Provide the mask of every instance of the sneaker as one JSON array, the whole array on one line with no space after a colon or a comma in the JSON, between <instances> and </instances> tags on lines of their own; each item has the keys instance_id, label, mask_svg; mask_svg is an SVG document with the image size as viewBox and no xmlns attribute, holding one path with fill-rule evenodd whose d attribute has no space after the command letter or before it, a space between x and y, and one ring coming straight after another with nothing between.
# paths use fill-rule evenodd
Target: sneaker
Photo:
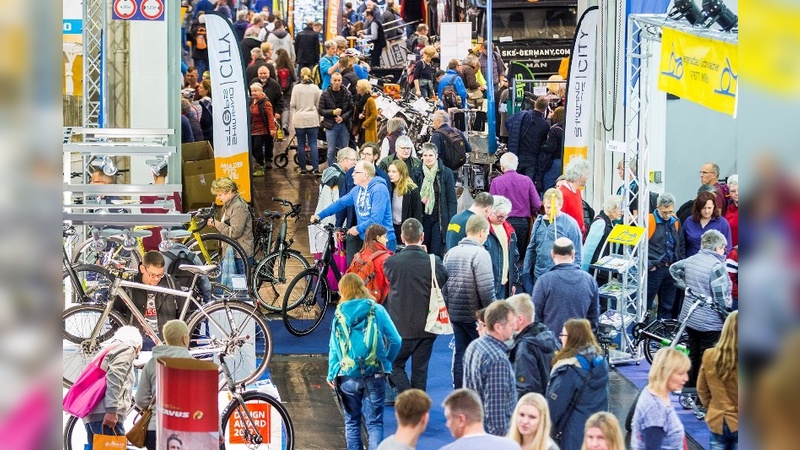
<instances>
[{"instance_id":1,"label":"sneaker","mask_svg":"<svg viewBox=\"0 0 800 450\"><path fill-rule=\"evenodd\" d=\"M318 170L314 169L316 170L312 170L312 174L317 177L321 177L322 175L322 173Z\"/></svg>"},{"instance_id":2,"label":"sneaker","mask_svg":"<svg viewBox=\"0 0 800 450\"><path fill-rule=\"evenodd\" d=\"M267 162L266 164L265 162L264 169L270 170L271 168L272 170L272 166L271 162Z\"/></svg>"},{"instance_id":3,"label":"sneaker","mask_svg":"<svg viewBox=\"0 0 800 450\"><path fill-rule=\"evenodd\" d=\"M308 172L304 169L300 169L299 174L302 175L306 175Z\"/></svg>"},{"instance_id":4,"label":"sneaker","mask_svg":"<svg viewBox=\"0 0 800 450\"><path fill-rule=\"evenodd\" d=\"M262 168L258 168L257 170L253 172L252 176L255 177L261 177L265 176L265 173L263 169Z\"/></svg>"}]
</instances>

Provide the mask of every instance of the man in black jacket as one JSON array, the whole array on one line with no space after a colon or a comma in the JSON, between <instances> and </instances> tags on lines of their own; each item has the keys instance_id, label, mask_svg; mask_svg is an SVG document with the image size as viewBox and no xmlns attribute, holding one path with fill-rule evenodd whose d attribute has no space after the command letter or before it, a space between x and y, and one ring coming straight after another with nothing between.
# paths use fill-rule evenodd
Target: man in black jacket
<instances>
[{"instance_id":1,"label":"man in black jacket","mask_svg":"<svg viewBox=\"0 0 800 450\"><path fill-rule=\"evenodd\" d=\"M524 293L509 297L506 301L515 309L517 316L517 333L512 346L509 358L514 368L518 398L530 392L534 392L544 395L548 385L551 368L551 361L556 351L560 349L560 343L554 333L547 328L543 323L535 321L534 305L529 295Z\"/></svg>"},{"instance_id":2,"label":"man in black jacket","mask_svg":"<svg viewBox=\"0 0 800 450\"><path fill-rule=\"evenodd\" d=\"M437 283L443 287L447 280L447 273L441 259L437 256L428 254L422 244L424 237L422 225L417 219L409 218L402 223L401 239L406 245L402 251L388 258L384 264L384 272L390 284L389 295L383 305L386 309L402 338L401 348L393 363L390 380L399 393L411 388L426 390L428 371L428 365L436 335L426 332L425 327L428 313L433 274L431 261L433 257ZM405 370L406 363L410 357L412 361L410 382Z\"/></svg>"},{"instance_id":3,"label":"man in black jacket","mask_svg":"<svg viewBox=\"0 0 800 450\"><path fill-rule=\"evenodd\" d=\"M350 136L349 128L353 111L353 101L350 92L342 87L342 76L339 72L331 74L331 85L320 95L318 110L319 115L323 117L322 125L326 131L327 149L327 162L329 167L335 163L335 157L338 150L348 145Z\"/></svg>"},{"instance_id":4,"label":"man in black jacket","mask_svg":"<svg viewBox=\"0 0 800 450\"><path fill-rule=\"evenodd\" d=\"M677 287L673 278L670 274L669 267L676 262L682 260L686 257L684 235L679 219L675 215L675 200L673 195L669 193L663 193L658 196L656 212L649 215L648 220L648 254L647 305L648 310L652 309L654 300L657 294L659 301L657 314L659 318L669 319L673 318L673 312L677 291Z\"/></svg>"},{"instance_id":5,"label":"man in black jacket","mask_svg":"<svg viewBox=\"0 0 800 450\"><path fill-rule=\"evenodd\" d=\"M460 134L461 138L464 142L466 147L466 157L469 158L469 154L472 150L469 140L462 131L451 127L449 115L445 110L438 110L433 113L432 123L434 130L429 141L437 146L439 157L443 164L455 172L462 166L456 161L451 161L447 151L447 146L450 139L448 136L454 133Z\"/></svg>"},{"instance_id":6,"label":"man in black jacket","mask_svg":"<svg viewBox=\"0 0 800 450\"><path fill-rule=\"evenodd\" d=\"M249 84L257 83L261 85L264 93L271 103L273 111L274 119L278 124L280 121L281 113L284 107L282 90L278 82L270 77L270 73L267 66L262 66L258 69L257 76ZM271 136L267 136L265 143L265 154L267 158L264 163L264 169L272 169L271 161L274 147L274 140Z\"/></svg>"},{"instance_id":7,"label":"man in black jacket","mask_svg":"<svg viewBox=\"0 0 800 450\"><path fill-rule=\"evenodd\" d=\"M505 124L508 131L508 150L519 157L518 173L528 176L535 183L537 179L536 174L538 163L538 158L542 145L545 141L550 130L550 124L545 117L548 103L546 98L542 96L537 99L534 104L534 110L521 111L509 117Z\"/></svg>"},{"instance_id":8,"label":"man in black jacket","mask_svg":"<svg viewBox=\"0 0 800 450\"><path fill-rule=\"evenodd\" d=\"M320 58L320 49L318 33L313 30L313 20L308 20L304 29L298 33L295 39L295 48L298 78L300 72L303 67L313 68L318 62Z\"/></svg>"}]
</instances>

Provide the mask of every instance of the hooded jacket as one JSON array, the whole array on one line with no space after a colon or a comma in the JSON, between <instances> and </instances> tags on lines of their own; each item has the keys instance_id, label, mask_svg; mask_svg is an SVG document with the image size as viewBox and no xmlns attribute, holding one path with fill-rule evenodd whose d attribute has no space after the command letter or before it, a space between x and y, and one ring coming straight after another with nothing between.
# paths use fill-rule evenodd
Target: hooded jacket
<instances>
[{"instance_id":1,"label":"hooded jacket","mask_svg":"<svg viewBox=\"0 0 800 450\"><path fill-rule=\"evenodd\" d=\"M514 339L509 358L514 368L518 398L530 392L534 392L545 395L550 378L551 362L555 352L561 348L560 343L553 332L549 330L542 322L534 322L525 327Z\"/></svg>"},{"instance_id":2,"label":"hooded jacket","mask_svg":"<svg viewBox=\"0 0 800 450\"><path fill-rule=\"evenodd\" d=\"M152 350L152 357L145 365L139 377L139 383L134 398L137 406L141 409L147 408L155 394L157 367L158 362L157 360L164 357L169 358L192 358L187 348L178 346L164 345L157 345ZM156 420L151 420L148 426L148 430L156 430Z\"/></svg>"},{"instance_id":3,"label":"hooded jacket","mask_svg":"<svg viewBox=\"0 0 800 450\"><path fill-rule=\"evenodd\" d=\"M273 52L277 54L277 49L283 49L287 52L293 66L294 65L296 57L294 45L292 38L285 28L281 28L272 31L267 38L268 43L272 44Z\"/></svg>"},{"instance_id":4,"label":"hooded jacket","mask_svg":"<svg viewBox=\"0 0 800 450\"><path fill-rule=\"evenodd\" d=\"M567 450L580 449L584 435L584 426L589 416L597 412L608 410L608 395L609 367L607 361L590 346L582 350L574 357L564 359L556 362L551 372L550 382L546 396L552 419L554 435L563 430L564 434L559 444L560 448ZM583 391L579 393L584 385Z\"/></svg>"},{"instance_id":5,"label":"hooded jacket","mask_svg":"<svg viewBox=\"0 0 800 450\"><path fill-rule=\"evenodd\" d=\"M356 185L352 190L324 209L317 214L321 219L342 211L349 206L354 206L357 223L356 227L362 240L366 230L371 224L376 223L382 225L387 228L387 237L389 241L396 240L391 215L391 204L388 187L382 178L374 177L369 182L366 188Z\"/></svg>"},{"instance_id":6,"label":"hooded jacket","mask_svg":"<svg viewBox=\"0 0 800 450\"><path fill-rule=\"evenodd\" d=\"M376 329L379 333L378 346L376 353L381 367L380 371L391 374L392 364L400 349L402 340L396 328L384 307L368 299L353 299L339 304L336 309L344 316L347 326L351 328L355 327L367 319L370 308L374 305L375 309L375 321ZM359 377L363 376L357 368L346 372L339 366L342 359L341 347L336 334L336 327L334 323L329 342L329 366L327 380L333 382L337 376ZM360 345L351 347L354 351L359 347L363 349L363 341Z\"/></svg>"},{"instance_id":7,"label":"hooded jacket","mask_svg":"<svg viewBox=\"0 0 800 450\"><path fill-rule=\"evenodd\" d=\"M449 315L453 322L475 322L475 311L489 306L495 300L494 279L491 258L485 248L474 239L466 237L455 246L445 253L444 264L449 277L447 283L442 287Z\"/></svg>"}]
</instances>

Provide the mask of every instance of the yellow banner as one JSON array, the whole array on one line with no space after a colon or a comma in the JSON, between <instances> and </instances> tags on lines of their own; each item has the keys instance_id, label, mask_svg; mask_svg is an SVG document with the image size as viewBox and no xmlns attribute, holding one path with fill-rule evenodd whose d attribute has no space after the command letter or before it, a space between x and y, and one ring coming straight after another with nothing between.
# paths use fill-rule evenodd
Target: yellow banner
<instances>
[{"instance_id":1,"label":"yellow banner","mask_svg":"<svg viewBox=\"0 0 800 450\"><path fill-rule=\"evenodd\" d=\"M712 109L735 117L739 70L738 61L738 49L736 44L695 36L667 27L662 27L662 48L658 86L660 90L697 103Z\"/></svg>"},{"instance_id":2,"label":"yellow banner","mask_svg":"<svg viewBox=\"0 0 800 450\"><path fill-rule=\"evenodd\" d=\"M608 242L613 243L631 246L635 246L645 233L646 228L619 224L614 226L607 239Z\"/></svg>"},{"instance_id":3,"label":"yellow banner","mask_svg":"<svg viewBox=\"0 0 800 450\"><path fill-rule=\"evenodd\" d=\"M223 177L227 177L234 181L238 186L239 193L245 201L250 202L251 198L249 155L248 153L239 153L226 157L215 157L216 172L215 174L217 178Z\"/></svg>"}]
</instances>

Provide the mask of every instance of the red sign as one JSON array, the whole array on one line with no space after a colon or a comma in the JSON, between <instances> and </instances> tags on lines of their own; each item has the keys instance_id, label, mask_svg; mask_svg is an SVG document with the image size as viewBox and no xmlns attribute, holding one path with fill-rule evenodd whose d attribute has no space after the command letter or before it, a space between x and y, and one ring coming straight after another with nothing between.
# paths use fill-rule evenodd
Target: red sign
<instances>
[{"instance_id":1,"label":"red sign","mask_svg":"<svg viewBox=\"0 0 800 450\"><path fill-rule=\"evenodd\" d=\"M163 15L164 11L164 5L163 0L145 0L141 2L141 10L142 14L146 19L151 20L157 20Z\"/></svg>"},{"instance_id":2,"label":"red sign","mask_svg":"<svg viewBox=\"0 0 800 450\"><path fill-rule=\"evenodd\" d=\"M135 15L137 11L137 3L133 0L114 0L113 7L113 11L115 15L124 20L129 19Z\"/></svg>"}]
</instances>

